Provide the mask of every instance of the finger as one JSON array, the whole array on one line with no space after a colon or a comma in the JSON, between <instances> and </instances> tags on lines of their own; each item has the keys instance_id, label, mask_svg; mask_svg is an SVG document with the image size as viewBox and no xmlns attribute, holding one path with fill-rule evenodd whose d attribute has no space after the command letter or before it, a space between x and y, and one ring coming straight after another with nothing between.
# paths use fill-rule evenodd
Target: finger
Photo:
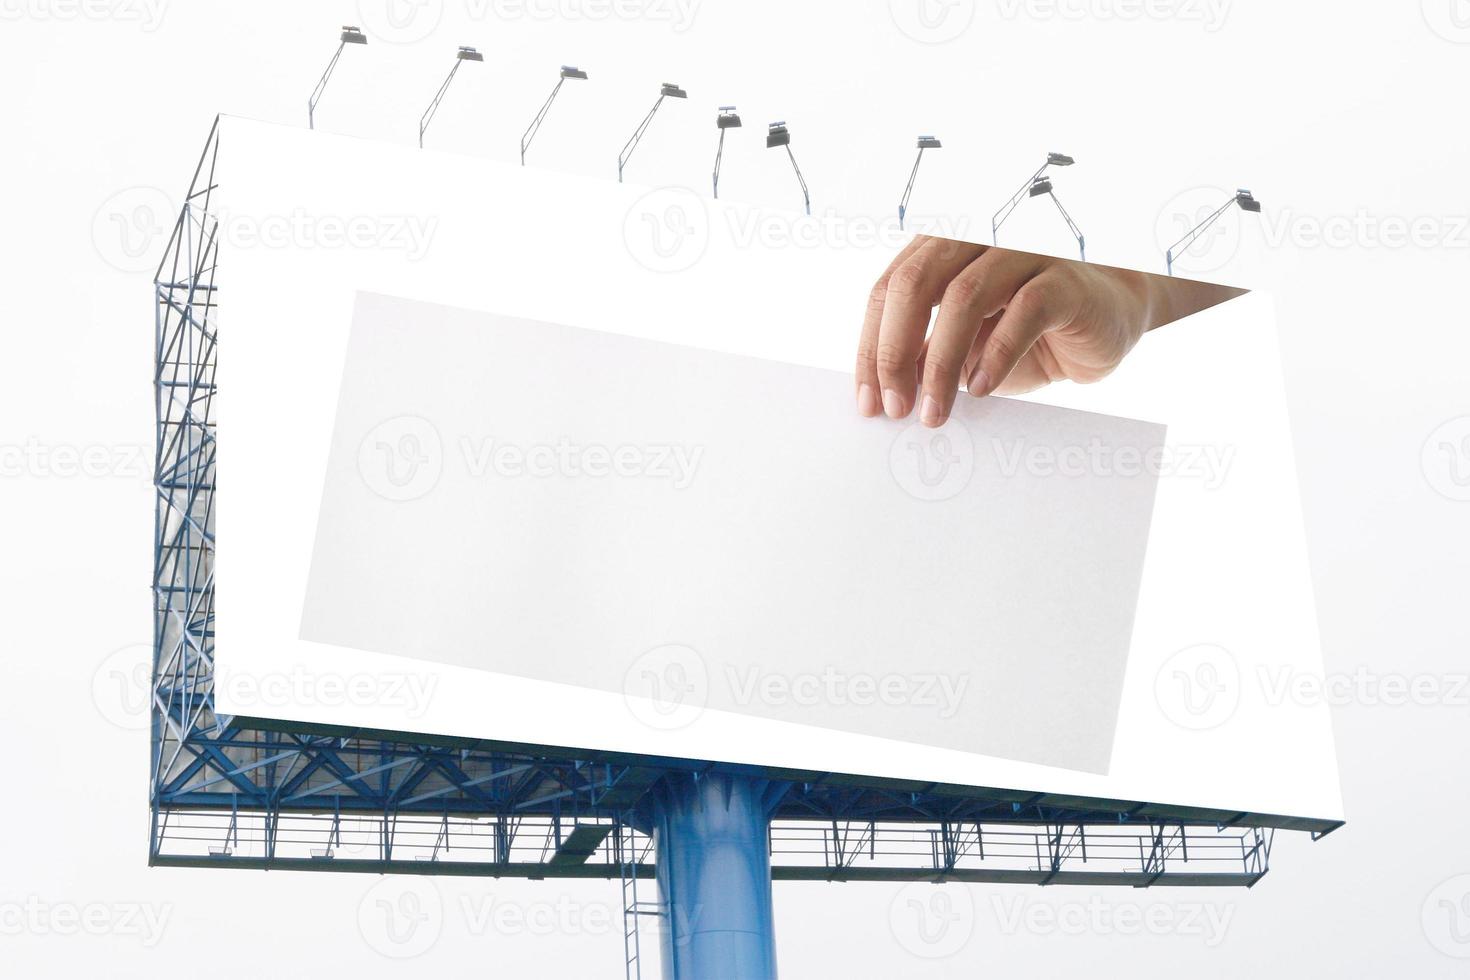
<instances>
[{"instance_id":1,"label":"finger","mask_svg":"<svg viewBox=\"0 0 1470 980\"><path fill-rule=\"evenodd\" d=\"M885 413L892 418L904 418L912 410L916 397L918 360L933 309L949 281L985 250L982 246L936 238L929 240L893 271L888 282L875 352L879 384Z\"/></svg>"},{"instance_id":2,"label":"finger","mask_svg":"<svg viewBox=\"0 0 1470 980\"><path fill-rule=\"evenodd\" d=\"M942 425L950 414L969 358L982 329L1044 263L1042 257L993 248L970 264L950 281L943 294L931 337L923 375L920 417L924 424L933 427Z\"/></svg>"},{"instance_id":3,"label":"finger","mask_svg":"<svg viewBox=\"0 0 1470 980\"><path fill-rule=\"evenodd\" d=\"M880 410L876 353L882 312L888 283L893 271L902 264L927 240L929 236L915 236L900 252L877 281L870 292L859 341L855 371L855 389L859 414L868 417L876 416Z\"/></svg>"},{"instance_id":4,"label":"finger","mask_svg":"<svg viewBox=\"0 0 1470 980\"><path fill-rule=\"evenodd\" d=\"M984 341L978 362L967 383L968 391L977 397L991 394L1002 386L1043 333L1066 322L1072 299L1057 288L1055 279L1044 274L1027 281L1010 300L994 329Z\"/></svg>"}]
</instances>

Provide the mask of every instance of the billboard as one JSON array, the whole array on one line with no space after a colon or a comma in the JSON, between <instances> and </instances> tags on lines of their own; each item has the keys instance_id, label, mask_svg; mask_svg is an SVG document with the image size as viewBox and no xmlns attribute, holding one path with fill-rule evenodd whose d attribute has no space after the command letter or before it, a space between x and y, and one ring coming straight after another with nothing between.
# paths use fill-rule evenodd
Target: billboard
<instances>
[{"instance_id":1,"label":"billboard","mask_svg":"<svg viewBox=\"0 0 1470 980\"><path fill-rule=\"evenodd\" d=\"M226 118L221 124L217 203L231 283L220 309L231 338L218 366L217 708L222 714L746 764L1337 820L1342 816L1327 708L1279 693L1322 673L1270 299L1251 293L1151 333L1110 379L1086 388L1053 386L1027 399L971 401L940 431L854 415L847 375L867 287L897 249L884 237L834 248L816 219L711 202L687 189L625 186ZM355 679L395 677L422 696L390 697L380 682L350 694Z\"/></svg>"}]
</instances>

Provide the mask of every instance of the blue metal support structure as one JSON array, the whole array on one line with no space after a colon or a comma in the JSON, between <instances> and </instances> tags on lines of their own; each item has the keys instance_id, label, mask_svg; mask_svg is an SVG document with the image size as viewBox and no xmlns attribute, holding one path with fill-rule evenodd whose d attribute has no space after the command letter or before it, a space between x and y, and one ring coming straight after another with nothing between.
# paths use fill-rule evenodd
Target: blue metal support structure
<instances>
[{"instance_id":1,"label":"blue metal support structure","mask_svg":"<svg viewBox=\"0 0 1470 980\"><path fill-rule=\"evenodd\" d=\"M664 980L776 980L776 963L771 881L770 822L777 804L789 789L787 784L757 777L720 773L691 773L665 779L651 796L649 806L655 850L659 905L665 923L661 933L662 973Z\"/></svg>"}]
</instances>

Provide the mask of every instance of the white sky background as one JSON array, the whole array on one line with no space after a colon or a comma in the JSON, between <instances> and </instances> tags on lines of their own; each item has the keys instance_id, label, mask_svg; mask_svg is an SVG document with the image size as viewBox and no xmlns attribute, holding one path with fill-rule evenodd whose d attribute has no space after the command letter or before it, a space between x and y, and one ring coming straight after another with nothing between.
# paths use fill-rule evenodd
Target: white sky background
<instances>
[{"instance_id":1,"label":"white sky background","mask_svg":"<svg viewBox=\"0 0 1470 980\"><path fill-rule=\"evenodd\" d=\"M1335 717L1349 827L1319 844L1279 837L1271 875L1252 892L1099 892L1106 901L1174 913L1173 926L1140 938L1087 912L1088 890L973 888L969 941L947 959L913 956L890 928L891 885L776 885L782 972L945 977L1022 966L1046 976L1088 966L1103 973L1166 976L1207 961L1221 975L1267 964L1302 975L1459 974L1440 899L1464 894L1470 849L1454 825L1466 807L1466 557L1470 509L1448 466L1470 460L1420 451L1441 426L1469 414L1464 296L1467 146L1458 103L1470 62L1470 33L1455 31L1447 4L1162 4L1131 20L1113 3L959 3L950 17L973 13L969 27L944 45L920 45L898 30L887 4L706 3L682 32L665 19L478 18L451 2L428 41L347 51L319 112L323 128L407 142L457 43L478 44L488 61L462 70L429 136L439 146L507 159L562 63L581 64L593 79L566 85L533 150L532 162L611 176L617 150L664 80L683 83L692 99L662 108L629 173L644 181L677 180L703 190L714 145L713 106L734 101L746 119L743 148L729 143L722 187L730 199L790 207L796 184L759 144L765 121L786 118L816 205L887 216L906 180L916 132L936 132L947 145L926 157L911 207L985 223L1049 148L1078 157L1056 186L1099 260L1151 251L1171 199L1198 186L1251 187L1266 205L1263 216L1227 215L1228 228L1200 261L1216 279L1269 283L1278 296L1327 667L1350 687ZM119 977L201 965L222 976L398 975L406 969L362 942L356 922L368 878L146 870L146 735L95 678L119 649L148 643L151 515L146 456L151 451L150 276L164 239L144 222L138 262L105 230L157 196L181 195L215 111L297 123L342 22L369 23L355 3L164 4L156 22L139 5L0 2L0 192L4 202L0 473L0 601L7 625L0 675L7 799L34 788L46 808L0 812L0 950L19 975L102 967ZM617 974L618 925L545 937L514 929L476 934L459 900L616 908L617 884L446 880L440 937L409 969L482 976L492 958L508 976L552 963L559 974ZM156 945L121 924L98 936L16 926L13 910L33 901L48 909L140 906L169 917ZM1022 208L1002 241L1069 254L1055 213ZM1182 923L1191 902L1230 916L1218 946ZM1118 194L1138 202L1138 223L1088 224ZM1418 680L1425 704L1395 704L1380 682ZM67 450L88 450L95 477L65 476ZM1081 910L1082 929L1047 924L1046 911ZM1418 221L1419 243L1395 240L1395 226Z\"/></svg>"}]
</instances>

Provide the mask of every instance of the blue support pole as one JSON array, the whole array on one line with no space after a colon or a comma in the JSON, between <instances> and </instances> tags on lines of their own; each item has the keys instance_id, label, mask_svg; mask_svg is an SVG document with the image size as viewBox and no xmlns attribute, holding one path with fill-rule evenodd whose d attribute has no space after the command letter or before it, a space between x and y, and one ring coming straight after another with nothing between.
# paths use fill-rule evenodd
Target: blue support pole
<instances>
[{"instance_id":1,"label":"blue support pole","mask_svg":"<svg viewBox=\"0 0 1470 980\"><path fill-rule=\"evenodd\" d=\"M659 901L664 927L661 931L662 973L664 980L776 980L776 965L769 843L770 816L786 787L763 778L719 773L670 775L653 795L652 819Z\"/></svg>"}]
</instances>

